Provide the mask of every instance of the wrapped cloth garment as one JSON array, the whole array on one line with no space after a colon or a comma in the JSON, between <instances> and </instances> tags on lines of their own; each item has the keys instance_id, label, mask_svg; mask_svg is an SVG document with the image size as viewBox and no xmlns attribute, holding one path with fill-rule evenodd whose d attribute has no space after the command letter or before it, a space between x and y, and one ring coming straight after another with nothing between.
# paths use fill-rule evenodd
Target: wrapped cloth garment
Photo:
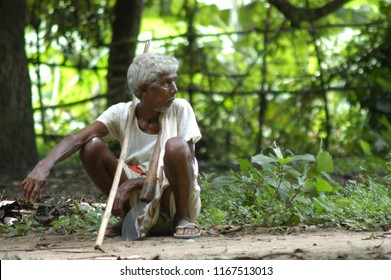
<instances>
[{"instance_id":1,"label":"wrapped cloth garment","mask_svg":"<svg viewBox=\"0 0 391 280\"><path fill-rule=\"evenodd\" d=\"M157 182L154 197L150 203L145 208L143 214L139 216L136 222L136 228L140 235L138 236L145 237L152 228L154 233L167 232L167 224L171 224L176 211L175 206L175 200L173 194L171 194L170 205L170 212L168 217L160 213L160 200L164 190L169 184L169 183L164 173L164 169L163 158L165 150L165 144L169 138L177 137L177 129L176 118L169 118L164 114L161 119L162 132L160 145L161 149L160 150L159 163L157 173ZM193 222L199 214L201 208L200 195L200 188L197 181L198 173L198 167L196 159L194 159L194 187L190 195L188 208L189 207L190 222Z\"/></svg>"}]
</instances>

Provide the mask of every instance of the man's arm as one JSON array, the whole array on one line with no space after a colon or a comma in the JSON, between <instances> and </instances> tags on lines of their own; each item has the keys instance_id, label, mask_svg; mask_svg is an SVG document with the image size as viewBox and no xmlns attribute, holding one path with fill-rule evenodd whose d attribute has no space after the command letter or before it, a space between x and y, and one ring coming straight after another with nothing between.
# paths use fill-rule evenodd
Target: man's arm
<instances>
[{"instance_id":1,"label":"man's arm","mask_svg":"<svg viewBox=\"0 0 391 280\"><path fill-rule=\"evenodd\" d=\"M108 134L108 130L102 122L97 121L78 132L67 136L59 143L56 146L47 156L37 163L37 164L34 168L23 181L21 185L24 197L28 201L34 201L40 197L43 190L46 187L51 170L55 164L69 157L80 149L94 137L103 137Z\"/></svg>"}]
</instances>

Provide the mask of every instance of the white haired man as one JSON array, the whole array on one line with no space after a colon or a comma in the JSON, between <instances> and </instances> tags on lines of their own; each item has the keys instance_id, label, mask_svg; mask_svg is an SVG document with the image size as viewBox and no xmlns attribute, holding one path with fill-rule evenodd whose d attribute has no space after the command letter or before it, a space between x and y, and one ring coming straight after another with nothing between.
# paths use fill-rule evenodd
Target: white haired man
<instances>
[{"instance_id":1,"label":"white haired man","mask_svg":"<svg viewBox=\"0 0 391 280\"><path fill-rule=\"evenodd\" d=\"M157 183L153 198L149 202L140 220L142 225L138 228L141 236L171 234L179 238L192 238L200 236L200 230L195 227L193 223L200 211L200 188L197 182L198 167L194 152L194 145L202 137L192 108L186 100L175 98L177 91L176 83L178 62L175 58L151 53L145 53L135 58L129 67L127 77L130 93L136 95L140 101L136 106L136 115L125 157L125 166L122 173L112 212L123 219L127 212L136 204L148 170L150 157L157 140L158 131L162 130L161 143L161 158L159 162ZM22 183L22 190L26 200L33 201L39 198L47 184L50 173L55 164L80 150L80 158L89 176L105 196L109 195L118 160L104 142L112 140L123 141L126 124L133 102L114 104L100 115L95 122L76 133L67 136L44 158L39 162ZM121 225L106 229L106 236L120 235Z\"/></svg>"}]
</instances>

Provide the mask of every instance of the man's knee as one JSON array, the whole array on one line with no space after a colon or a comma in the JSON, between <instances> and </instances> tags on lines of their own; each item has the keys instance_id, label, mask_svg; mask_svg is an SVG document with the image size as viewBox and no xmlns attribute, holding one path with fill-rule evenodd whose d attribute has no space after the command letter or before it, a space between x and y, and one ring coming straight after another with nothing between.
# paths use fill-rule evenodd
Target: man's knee
<instances>
[{"instance_id":1,"label":"man's knee","mask_svg":"<svg viewBox=\"0 0 391 280\"><path fill-rule=\"evenodd\" d=\"M106 147L106 145L101 138L97 137L94 137L89 141L80 149L79 156L82 160L92 155L97 154L97 152L102 150L102 149Z\"/></svg>"},{"instance_id":2,"label":"man's knee","mask_svg":"<svg viewBox=\"0 0 391 280\"><path fill-rule=\"evenodd\" d=\"M165 164L171 163L169 164L177 163L185 161L190 161L192 158L192 154L189 145L185 140L183 137L174 137L167 140L165 147L165 149L164 160Z\"/></svg>"},{"instance_id":3,"label":"man's knee","mask_svg":"<svg viewBox=\"0 0 391 280\"><path fill-rule=\"evenodd\" d=\"M169 155L172 154L185 154L190 152L190 150L188 144L183 137L174 137L167 140L165 147L165 153Z\"/></svg>"}]
</instances>

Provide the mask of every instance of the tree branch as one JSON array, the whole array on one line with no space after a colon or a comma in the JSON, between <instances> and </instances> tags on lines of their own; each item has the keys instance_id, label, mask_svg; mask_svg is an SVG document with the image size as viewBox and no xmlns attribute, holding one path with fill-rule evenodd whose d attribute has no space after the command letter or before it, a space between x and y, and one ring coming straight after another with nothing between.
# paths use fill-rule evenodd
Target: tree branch
<instances>
[{"instance_id":1,"label":"tree branch","mask_svg":"<svg viewBox=\"0 0 391 280\"><path fill-rule=\"evenodd\" d=\"M334 12L343 6L343 5L352 0L334 0L328 3L321 7L315 8L302 8L296 7L289 3L289 1L283 0L268 0L268 2L280 11L291 23L295 27L299 27L301 23L306 21L309 22L313 22L318 20L323 17L328 15Z\"/></svg>"}]
</instances>

